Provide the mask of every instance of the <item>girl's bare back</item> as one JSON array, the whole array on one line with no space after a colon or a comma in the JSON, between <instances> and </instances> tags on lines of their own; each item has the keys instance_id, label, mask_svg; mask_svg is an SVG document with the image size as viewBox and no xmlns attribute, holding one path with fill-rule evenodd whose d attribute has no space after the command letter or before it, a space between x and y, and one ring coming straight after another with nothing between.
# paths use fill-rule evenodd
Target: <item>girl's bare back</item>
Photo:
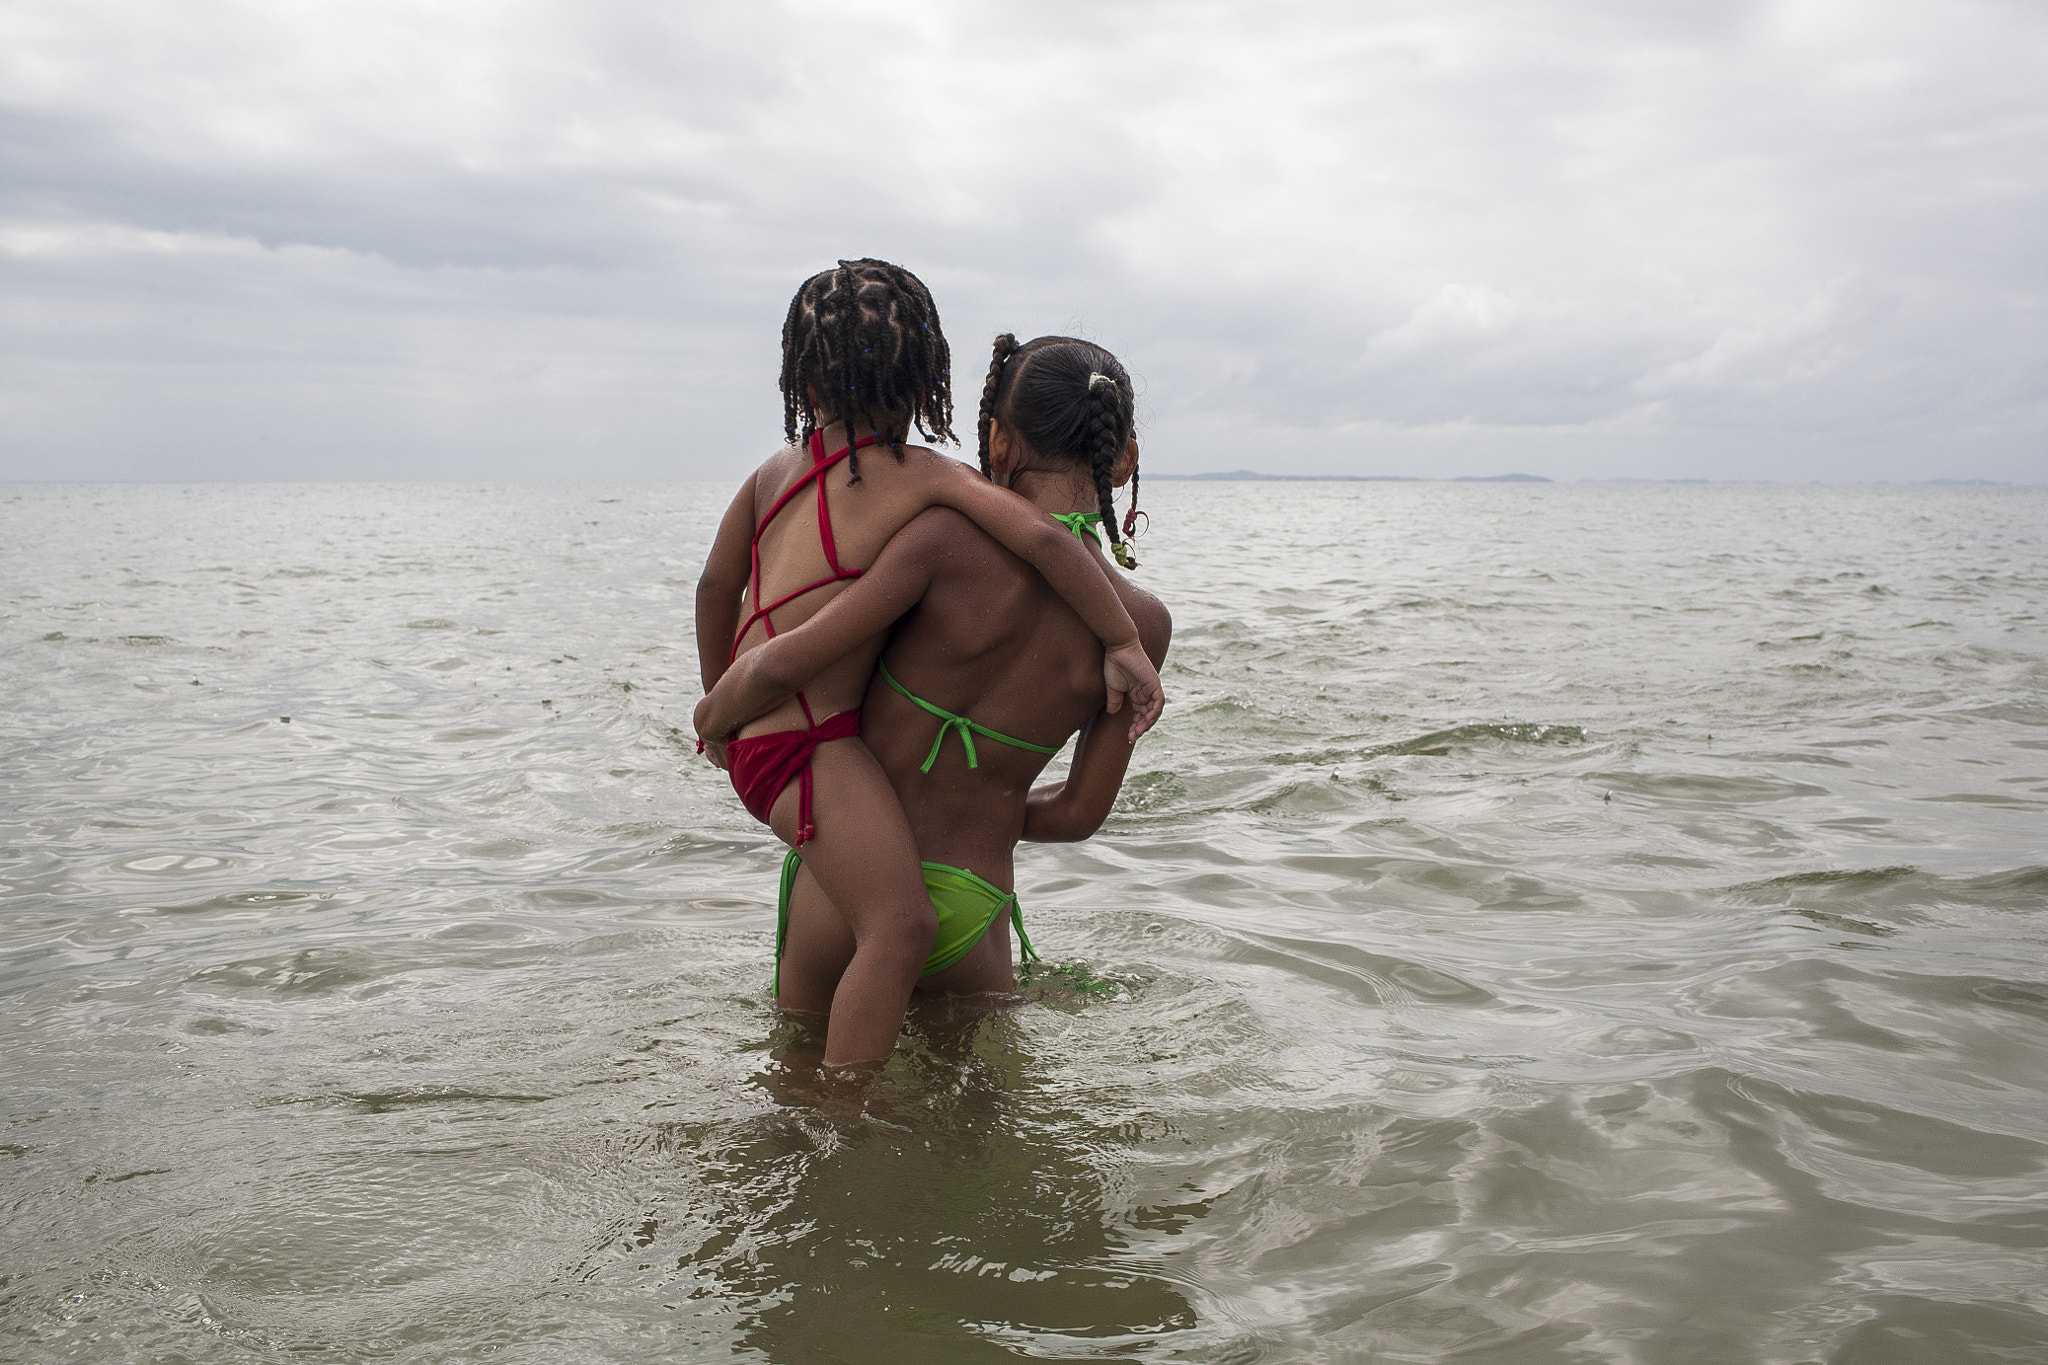
<instances>
[{"instance_id":1,"label":"girl's bare back","mask_svg":"<svg viewBox=\"0 0 2048 1365\"><path fill-rule=\"evenodd\" d=\"M735 653L744 654L769 638L768 623L780 634L809 620L872 563L895 533L930 504L932 480L945 474L933 462L955 463L924 447L908 446L869 445L810 480L814 450L822 448L829 460L845 443L843 428L835 424L822 433L824 440L787 446L764 462L754 480L754 519L756 526L783 502L758 538L760 601L748 594L747 615L811 584L822 584L771 610L763 621L744 627ZM859 707L884 639L879 635L819 674L806 690L812 716L818 720ZM794 699L742 728L741 737L807 726L800 703ZM823 489L824 513L820 516L818 487Z\"/></svg>"}]
</instances>

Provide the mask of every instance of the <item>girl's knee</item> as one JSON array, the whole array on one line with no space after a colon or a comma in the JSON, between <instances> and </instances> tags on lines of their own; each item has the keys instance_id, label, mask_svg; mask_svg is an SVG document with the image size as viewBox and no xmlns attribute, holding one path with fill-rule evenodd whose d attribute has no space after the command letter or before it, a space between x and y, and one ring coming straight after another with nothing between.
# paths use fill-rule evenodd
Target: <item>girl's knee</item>
<instances>
[{"instance_id":1,"label":"girl's knee","mask_svg":"<svg viewBox=\"0 0 2048 1365\"><path fill-rule=\"evenodd\" d=\"M913 958L921 965L929 957L937 935L937 919L928 900L914 907L905 907L903 912L889 916L880 923L872 926L863 946L880 949L893 955Z\"/></svg>"}]
</instances>

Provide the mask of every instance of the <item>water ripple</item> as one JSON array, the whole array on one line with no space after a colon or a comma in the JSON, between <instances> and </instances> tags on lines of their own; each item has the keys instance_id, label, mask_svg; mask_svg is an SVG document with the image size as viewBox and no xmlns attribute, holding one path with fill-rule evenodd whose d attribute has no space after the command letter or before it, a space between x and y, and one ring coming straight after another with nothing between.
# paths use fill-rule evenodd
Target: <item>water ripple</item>
<instances>
[{"instance_id":1,"label":"water ripple","mask_svg":"<svg viewBox=\"0 0 2048 1365\"><path fill-rule=\"evenodd\" d=\"M1430 485L1164 486L1143 571L1177 612L1168 719L1146 742L1102 839L1026 852L1019 887L1043 963L1006 1009L927 1008L864 1109L816 1093L766 995L777 848L686 742L696 671L688 596L727 489L36 487L0 506L0 676L9 690L0 817L0 1179L11 1233L0 1257L0 1356L19 1360L537 1359L1936 1362L2048 1358L2048 877L2038 832L2048 795L2048 504L2040 490Z\"/></svg>"}]
</instances>

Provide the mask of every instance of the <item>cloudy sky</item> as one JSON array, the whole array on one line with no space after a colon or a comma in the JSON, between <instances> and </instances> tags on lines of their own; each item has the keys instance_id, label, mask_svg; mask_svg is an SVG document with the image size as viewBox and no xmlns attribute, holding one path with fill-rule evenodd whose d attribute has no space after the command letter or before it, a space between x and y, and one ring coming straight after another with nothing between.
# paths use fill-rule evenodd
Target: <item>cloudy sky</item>
<instances>
[{"instance_id":1,"label":"cloudy sky","mask_svg":"<svg viewBox=\"0 0 2048 1365\"><path fill-rule=\"evenodd\" d=\"M778 325L795 284L840 256L875 255L907 263L934 288L970 407L994 332L1078 331L1112 347L1141 379L1148 470L1806 479L2048 478L2048 7L2035 0L1833 0L1667 5L1621 0L1204 3L695 0L0 0L0 479L733 478L779 441Z\"/></svg>"}]
</instances>

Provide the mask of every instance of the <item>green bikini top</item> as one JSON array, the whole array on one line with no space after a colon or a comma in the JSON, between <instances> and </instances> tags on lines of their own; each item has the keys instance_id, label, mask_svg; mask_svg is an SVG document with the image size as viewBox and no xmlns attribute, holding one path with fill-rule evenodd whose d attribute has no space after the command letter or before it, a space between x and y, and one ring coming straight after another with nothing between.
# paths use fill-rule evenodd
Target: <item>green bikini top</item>
<instances>
[{"instance_id":1,"label":"green bikini top","mask_svg":"<svg viewBox=\"0 0 2048 1365\"><path fill-rule=\"evenodd\" d=\"M1068 528L1076 538L1084 540L1093 539L1100 545L1100 535L1096 528L1102 520L1100 512L1078 512L1074 513L1052 513L1048 514Z\"/></svg>"},{"instance_id":2,"label":"green bikini top","mask_svg":"<svg viewBox=\"0 0 2048 1365\"><path fill-rule=\"evenodd\" d=\"M948 732L959 734L971 770L979 767L974 738L976 734L1016 748L1047 755L1057 754L1064 746L1044 746L1002 734L935 705L913 694L890 673L885 664L878 661L877 667L882 678L901 695L925 711L940 718L942 722L921 771L927 774L932 770ZM1072 514L1078 516L1092 516L1096 514Z\"/></svg>"},{"instance_id":3,"label":"green bikini top","mask_svg":"<svg viewBox=\"0 0 2048 1365\"><path fill-rule=\"evenodd\" d=\"M926 775L932 770L947 734L956 732L961 739L970 770L978 769L978 757L974 741L975 734L1027 751L1049 755L1059 753L1064 746L1043 746L996 732L964 716L953 713L931 703L909 691L890 673L885 664L878 661L877 668L883 679L897 692L915 705L940 719L942 723L921 769ZM1093 539L1100 545L1100 535L1096 528L1103 519L1099 512L1048 513L1081 540Z\"/></svg>"},{"instance_id":4,"label":"green bikini top","mask_svg":"<svg viewBox=\"0 0 2048 1365\"><path fill-rule=\"evenodd\" d=\"M1102 542L1098 527L1102 520L1102 514L1093 512L1048 513L1068 528L1077 539L1092 540L1100 546ZM1113 542L1111 548L1115 562L1126 570L1136 569L1137 562L1127 540Z\"/></svg>"}]
</instances>

